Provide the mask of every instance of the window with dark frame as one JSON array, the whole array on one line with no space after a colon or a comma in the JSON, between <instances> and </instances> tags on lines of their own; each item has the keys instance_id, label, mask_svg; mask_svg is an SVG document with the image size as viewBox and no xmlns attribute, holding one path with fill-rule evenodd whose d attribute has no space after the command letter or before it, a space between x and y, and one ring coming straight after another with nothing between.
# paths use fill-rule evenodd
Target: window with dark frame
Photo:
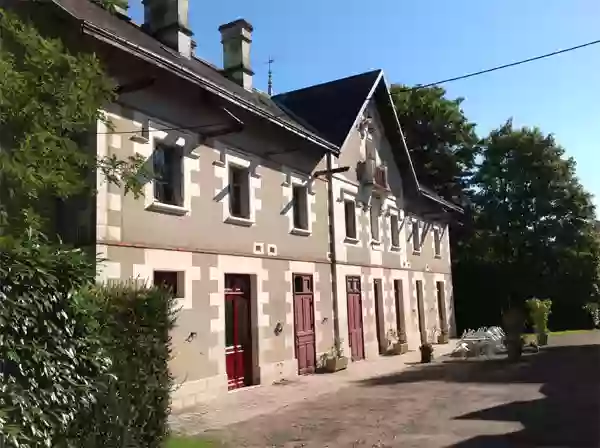
<instances>
[{"instance_id":1,"label":"window with dark frame","mask_svg":"<svg viewBox=\"0 0 600 448\"><path fill-rule=\"evenodd\" d=\"M433 232L434 238L434 254L437 258L441 256L441 233L439 229L438 228L434 228Z\"/></svg>"},{"instance_id":2,"label":"window with dark frame","mask_svg":"<svg viewBox=\"0 0 600 448\"><path fill-rule=\"evenodd\" d=\"M293 224L295 229L309 230L308 211L308 191L307 186L295 185L292 187L293 195Z\"/></svg>"},{"instance_id":3,"label":"window with dark frame","mask_svg":"<svg viewBox=\"0 0 600 448\"><path fill-rule=\"evenodd\" d=\"M154 150L152 159L154 176L154 198L159 202L165 204L179 206L183 206L183 155L182 148L169 146L162 144L158 144Z\"/></svg>"},{"instance_id":4,"label":"window with dark frame","mask_svg":"<svg viewBox=\"0 0 600 448\"><path fill-rule=\"evenodd\" d=\"M165 271L155 270L153 273L153 282L154 286L161 287L167 289L172 293L174 297L182 297L179 295L183 292L180 286L180 282L183 272L175 271Z\"/></svg>"},{"instance_id":5,"label":"window with dark frame","mask_svg":"<svg viewBox=\"0 0 600 448\"><path fill-rule=\"evenodd\" d=\"M413 251L418 252L420 252L421 248L420 233L420 229L419 222L417 221L413 221L412 226L412 235Z\"/></svg>"},{"instance_id":6,"label":"window with dark frame","mask_svg":"<svg viewBox=\"0 0 600 448\"><path fill-rule=\"evenodd\" d=\"M392 214L390 217L391 237L391 243L392 247L398 248L400 244L399 243L399 220L397 215Z\"/></svg>"},{"instance_id":7,"label":"window with dark frame","mask_svg":"<svg viewBox=\"0 0 600 448\"><path fill-rule=\"evenodd\" d=\"M356 210L355 204L353 200L344 200L345 224L346 234L346 238L357 239L356 222Z\"/></svg>"},{"instance_id":8,"label":"window with dark frame","mask_svg":"<svg viewBox=\"0 0 600 448\"><path fill-rule=\"evenodd\" d=\"M371 235L373 241L380 241L380 235L379 216L380 212L379 205L373 201L370 208Z\"/></svg>"},{"instance_id":9,"label":"window with dark frame","mask_svg":"<svg viewBox=\"0 0 600 448\"><path fill-rule=\"evenodd\" d=\"M230 164L229 169L229 206L231 215L238 218L250 219L250 199L249 176L248 169Z\"/></svg>"}]
</instances>

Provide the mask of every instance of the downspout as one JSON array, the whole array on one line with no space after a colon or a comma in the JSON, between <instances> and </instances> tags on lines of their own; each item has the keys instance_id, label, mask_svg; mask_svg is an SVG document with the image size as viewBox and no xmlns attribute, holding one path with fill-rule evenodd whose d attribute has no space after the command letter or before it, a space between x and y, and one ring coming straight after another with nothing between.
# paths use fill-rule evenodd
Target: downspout
<instances>
[{"instance_id":1,"label":"downspout","mask_svg":"<svg viewBox=\"0 0 600 448\"><path fill-rule=\"evenodd\" d=\"M332 164L332 154L328 152L326 160L328 199L329 244L331 277L332 295L333 322L334 344L337 353L340 353L341 345L339 323L338 294L337 281L337 264L336 243L335 226L333 181Z\"/></svg>"}]
</instances>

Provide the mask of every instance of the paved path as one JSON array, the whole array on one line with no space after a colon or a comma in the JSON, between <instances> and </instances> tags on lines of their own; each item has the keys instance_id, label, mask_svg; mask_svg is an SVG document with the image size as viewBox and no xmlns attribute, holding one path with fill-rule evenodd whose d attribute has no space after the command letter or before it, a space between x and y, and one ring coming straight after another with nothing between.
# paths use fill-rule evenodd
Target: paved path
<instances>
[{"instance_id":1,"label":"paved path","mask_svg":"<svg viewBox=\"0 0 600 448\"><path fill-rule=\"evenodd\" d=\"M520 364L508 364L504 360L476 361L445 360L426 366L413 366L394 370L394 358L363 364L382 365L377 376L348 372L346 379L334 383L333 379L339 375L319 376L291 385L265 387L261 393L272 398L279 396L284 406L263 407L259 401L255 405L261 412L244 411L217 422L212 415L179 418L179 428L191 433L214 427L206 433L232 447L325 448L344 447L453 447L460 448L483 447L600 447L600 331L551 337L550 345L537 354L525 357ZM324 378L331 382L332 390L314 394L309 391L303 400L287 402L288 390L308 385L305 381L319 382L319 392L323 389ZM238 418L240 414L249 415L250 419ZM275 396L268 395L279 389Z\"/></svg>"}]
</instances>

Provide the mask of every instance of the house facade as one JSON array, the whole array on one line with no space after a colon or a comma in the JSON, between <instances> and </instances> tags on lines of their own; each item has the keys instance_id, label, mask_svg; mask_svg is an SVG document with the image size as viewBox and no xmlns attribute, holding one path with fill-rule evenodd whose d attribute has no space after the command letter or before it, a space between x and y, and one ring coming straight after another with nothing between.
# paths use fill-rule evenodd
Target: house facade
<instances>
[{"instance_id":1,"label":"house facade","mask_svg":"<svg viewBox=\"0 0 600 448\"><path fill-rule=\"evenodd\" d=\"M145 0L145 24L135 25L123 14L111 14L87 0L53 0L58 19L66 22L70 42L97 53L118 85L118 99L104 111L111 126L99 121L92 146L99 156L126 158L140 153L146 160L143 197L135 198L98 175L96 196L89 215L96 250L106 261L98 266L99 281L134 281L171 287L181 307L173 337L172 370L179 386L173 397L173 407L184 407L223 391L314 373L321 355L331 349L337 337L353 361L381 356L393 332L412 349L436 337L434 330L454 334L452 290L447 222L458 209L418 185L381 70L273 97L253 89L250 56L252 26L242 19L219 27L223 46L223 70L197 58L187 21L188 1ZM325 101L324 91L335 101Z\"/></svg>"}]
</instances>

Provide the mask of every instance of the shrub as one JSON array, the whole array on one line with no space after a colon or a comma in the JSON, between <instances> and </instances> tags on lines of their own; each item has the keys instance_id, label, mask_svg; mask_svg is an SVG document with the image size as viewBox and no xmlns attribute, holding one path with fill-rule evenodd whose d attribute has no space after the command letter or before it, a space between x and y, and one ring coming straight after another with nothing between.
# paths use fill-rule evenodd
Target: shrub
<instances>
[{"instance_id":1,"label":"shrub","mask_svg":"<svg viewBox=\"0 0 600 448\"><path fill-rule=\"evenodd\" d=\"M69 444L68 430L75 419L91 407L100 390L96 379L102 377L110 366L98 336L98 329L92 314L76 291L94 281L95 261L81 251L62 248L51 244L43 235L29 230L20 241L2 239L0 258L0 358L0 432L3 436L5 446L19 448L82 446L76 443Z\"/></svg>"},{"instance_id":2,"label":"shrub","mask_svg":"<svg viewBox=\"0 0 600 448\"><path fill-rule=\"evenodd\" d=\"M157 448L165 445L168 435L168 417L170 410L170 397L173 381L168 365L171 355L171 345L170 332L175 323L174 299L168 291L152 287L139 287L134 281L120 284L103 285L91 289L88 294L96 305L97 319L103 322L103 337L112 362L111 376L107 378L108 392L99 399L91 417L84 419L78 429L83 447L90 448L102 447Z\"/></svg>"},{"instance_id":3,"label":"shrub","mask_svg":"<svg viewBox=\"0 0 600 448\"><path fill-rule=\"evenodd\" d=\"M537 298L532 298L525 301L529 310L534 329L537 334L548 333L548 319L551 312L552 301L548 299L544 300L541 300Z\"/></svg>"}]
</instances>

